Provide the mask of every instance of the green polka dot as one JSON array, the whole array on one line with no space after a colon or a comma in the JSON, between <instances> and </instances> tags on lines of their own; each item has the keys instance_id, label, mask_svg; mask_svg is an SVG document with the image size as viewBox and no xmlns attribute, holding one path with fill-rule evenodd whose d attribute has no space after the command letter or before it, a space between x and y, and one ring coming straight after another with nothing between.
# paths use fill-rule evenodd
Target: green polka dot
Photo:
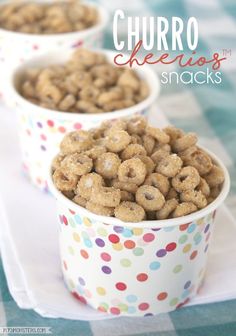
<instances>
[{"instance_id":1,"label":"green polka dot","mask_svg":"<svg viewBox=\"0 0 236 336\"><path fill-rule=\"evenodd\" d=\"M128 306L125 304L122 303L118 305L119 309L123 312L127 312L128 310Z\"/></svg>"},{"instance_id":2,"label":"green polka dot","mask_svg":"<svg viewBox=\"0 0 236 336\"><path fill-rule=\"evenodd\" d=\"M170 302L170 306L174 306L178 304L178 298L174 297L176 298L173 298Z\"/></svg>"},{"instance_id":3,"label":"green polka dot","mask_svg":"<svg viewBox=\"0 0 236 336\"><path fill-rule=\"evenodd\" d=\"M74 250L72 246L70 246L69 245L68 250L71 255L74 255Z\"/></svg>"},{"instance_id":4,"label":"green polka dot","mask_svg":"<svg viewBox=\"0 0 236 336\"><path fill-rule=\"evenodd\" d=\"M183 266L179 264L180 265L176 265L173 270L174 273L179 273L183 268Z\"/></svg>"},{"instance_id":5,"label":"green polka dot","mask_svg":"<svg viewBox=\"0 0 236 336\"><path fill-rule=\"evenodd\" d=\"M123 267L130 267L131 265L131 261L128 259L122 259L121 258L120 263Z\"/></svg>"},{"instance_id":6,"label":"green polka dot","mask_svg":"<svg viewBox=\"0 0 236 336\"><path fill-rule=\"evenodd\" d=\"M187 240L188 238L189 237L185 234L181 236L178 241L179 241L180 244L184 244Z\"/></svg>"},{"instance_id":7,"label":"green polka dot","mask_svg":"<svg viewBox=\"0 0 236 336\"><path fill-rule=\"evenodd\" d=\"M76 227L76 224L72 218L69 218L69 223L71 227Z\"/></svg>"},{"instance_id":8,"label":"green polka dot","mask_svg":"<svg viewBox=\"0 0 236 336\"><path fill-rule=\"evenodd\" d=\"M101 227L97 229L98 234L101 236L106 237L108 233L107 232L104 228Z\"/></svg>"},{"instance_id":9,"label":"green polka dot","mask_svg":"<svg viewBox=\"0 0 236 336\"><path fill-rule=\"evenodd\" d=\"M144 251L143 248L137 247L133 249L133 253L135 256L139 256L143 255Z\"/></svg>"}]
</instances>

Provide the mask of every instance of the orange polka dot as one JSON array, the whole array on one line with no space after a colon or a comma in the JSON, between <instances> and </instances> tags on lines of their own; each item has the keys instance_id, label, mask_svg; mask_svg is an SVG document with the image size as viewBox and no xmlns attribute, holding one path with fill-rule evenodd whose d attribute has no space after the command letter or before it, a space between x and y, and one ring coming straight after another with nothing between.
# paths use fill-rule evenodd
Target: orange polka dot
<instances>
[{"instance_id":1,"label":"orange polka dot","mask_svg":"<svg viewBox=\"0 0 236 336\"><path fill-rule=\"evenodd\" d=\"M158 294L157 299L161 301L166 299L168 295L166 292L162 292Z\"/></svg>"},{"instance_id":2,"label":"orange polka dot","mask_svg":"<svg viewBox=\"0 0 236 336\"><path fill-rule=\"evenodd\" d=\"M124 243L124 246L128 249L133 249L135 246L136 245L134 241L130 240L126 240Z\"/></svg>"},{"instance_id":3,"label":"orange polka dot","mask_svg":"<svg viewBox=\"0 0 236 336\"><path fill-rule=\"evenodd\" d=\"M80 252L81 256L86 259L90 258L89 257L88 253L84 250L82 249Z\"/></svg>"}]
</instances>

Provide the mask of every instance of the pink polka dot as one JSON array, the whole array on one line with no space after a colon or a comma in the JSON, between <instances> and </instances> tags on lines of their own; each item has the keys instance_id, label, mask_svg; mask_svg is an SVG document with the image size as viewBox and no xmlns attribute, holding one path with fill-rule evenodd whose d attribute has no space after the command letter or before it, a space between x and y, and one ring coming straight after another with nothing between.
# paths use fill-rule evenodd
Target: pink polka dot
<instances>
[{"instance_id":1,"label":"pink polka dot","mask_svg":"<svg viewBox=\"0 0 236 336\"><path fill-rule=\"evenodd\" d=\"M138 310L144 311L148 309L149 308L149 304L144 302L144 303L139 304L138 308L140 309Z\"/></svg>"},{"instance_id":2,"label":"pink polka dot","mask_svg":"<svg viewBox=\"0 0 236 336\"><path fill-rule=\"evenodd\" d=\"M79 123L75 123L74 125L74 129L78 130L82 128L82 125Z\"/></svg>"},{"instance_id":3,"label":"pink polka dot","mask_svg":"<svg viewBox=\"0 0 236 336\"><path fill-rule=\"evenodd\" d=\"M40 135L40 136L43 141L46 141L47 139L47 137L43 134Z\"/></svg>"},{"instance_id":4,"label":"pink polka dot","mask_svg":"<svg viewBox=\"0 0 236 336\"><path fill-rule=\"evenodd\" d=\"M126 284L122 282L117 282L119 283L115 283L117 284L115 285L118 290L122 291L126 290L127 287Z\"/></svg>"},{"instance_id":5,"label":"pink polka dot","mask_svg":"<svg viewBox=\"0 0 236 336\"><path fill-rule=\"evenodd\" d=\"M190 256L190 260L196 259L194 258L196 257L198 253L195 249L195 252L194 250Z\"/></svg>"},{"instance_id":6,"label":"pink polka dot","mask_svg":"<svg viewBox=\"0 0 236 336\"><path fill-rule=\"evenodd\" d=\"M52 120L48 120L47 123L49 127L54 127L54 122Z\"/></svg>"},{"instance_id":7,"label":"pink polka dot","mask_svg":"<svg viewBox=\"0 0 236 336\"><path fill-rule=\"evenodd\" d=\"M65 270L67 270L68 269L66 261L63 261L63 265Z\"/></svg>"},{"instance_id":8,"label":"pink polka dot","mask_svg":"<svg viewBox=\"0 0 236 336\"><path fill-rule=\"evenodd\" d=\"M59 128L58 126L58 131L61 133L65 133L66 131L65 127L61 126Z\"/></svg>"},{"instance_id":9,"label":"pink polka dot","mask_svg":"<svg viewBox=\"0 0 236 336\"><path fill-rule=\"evenodd\" d=\"M31 132L28 128L26 131L26 132L28 136L31 136Z\"/></svg>"},{"instance_id":10,"label":"pink polka dot","mask_svg":"<svg viewBox=\"0 0 236 336\"><path fill-rule=\"evenodd\" d=\"M148 279L148 275L145 273L142 273L138 274L136 278L137 278L138 281L143 282L147 280Z\"/></svg>"},{"instance_id":11,"label":"pink polka dot","mask_svg":"<svg viewBox=\"0 0 236 336\"><path fill-rule=\"evenodd\" d=\"M102 260L109 262L111 260L111 256L107 253L103 252L102 254L101 252L101 256Z\"/></svg>"},{"instance_id":12,"label":"pink polka dot","mask_svg":"<svg viewBox=\"0 0 236 336\"><path fill-rule=\"evenodd\" d=\"M181 231L185 231L188 227L190 223L188 223L186 224L180 225L179 230Z\"/></svg>"},{"instance_id":13,"label":"pink polka dot","mask_svg":"<svg viewBox=\"0 0 236 336\"><path fill-rule=\"evenodd\" d=\"M68 225L68 220L67 219L63 214L62 218L62 222L66 225Z\"/></svg>"},{"instance_id":14,"label":"pink polka dot","mask_svg":"<svg viewBox=\"0 0 236 336\"><path fill-rule=\"evenodd\" d=\"M120 314L120 309L115 307L111 307L110 310L111 314L118 315Z\"/></svg>"},{"instance_id":15,"label":"pink polka dot","mask_svg":"<svg viewBox=\"0 0 236 336\"><path fill-rule=\"evenodd\" d=\"M152 242L155 238L154 234L150 233L146 233L145 235L144 233L143 240L146 242Z\"/></svg>"},{"instance_id":16,"label":"pink polka dot","mask_svg":"<svg viewBox=\"0 0 236 336\"><path fill-rule=\"evenodd\" d=\"M170 252L176 249L176 245L177 246L175 242L171 242L173 243L168 243L170 244L166 245L165 250L166 248L166 251Z\"/></svg>"},{"instance_id":17,"label":"pink polka dot","mask_svg":"<svg viewBox=\"0 0 236 336\"><path fill-rule=\"evenodd\" d=\"M119 243L120 239L117 235L113 234L110 234L108 238L110 241L111 242L114 244Z\"/></svg>"}]
</instances>

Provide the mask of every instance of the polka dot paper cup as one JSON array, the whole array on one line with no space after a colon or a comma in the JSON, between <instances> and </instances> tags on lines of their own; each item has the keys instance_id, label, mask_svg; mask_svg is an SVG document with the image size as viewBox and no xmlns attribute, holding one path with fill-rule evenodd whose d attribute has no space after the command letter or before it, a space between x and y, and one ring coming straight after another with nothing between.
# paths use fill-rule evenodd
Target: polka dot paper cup
<instances>
[{"instance_id":1,"label":"polka dot paper cup","mask_svg":"<svg viewBox=\"0 0 236 336\"><path fill-rule=\"evenodd\" d=\"M90 28L83 31L59 34L42 35L32 34L27 34L9 31L0 28L0 70L1 74L0 79L0 91L7 103L11 104L11 101L8 96L7 91L5 88L5 74L16 65L23 63L32 57L47 52L56 48L58 49L58 55L62 49L74 49L78 47L94 48L98 48L102 47L104 35L104 30L109 18L107 11L102 6L89 2L85 2L97 9L100 19L98 23ZM9 3L11 1L1 1L0 10L2 5ZM46 3L55 2L53 1L48 1L42 0Z\"/></svg>"},{"instance_id":2,"label":"polka dot paper cup","mask_svg":"<svg viewBox=\"0 0 236 336\"><path fill-rule=\"evenodd\" d=\"M33 184L43 190L47 190L47 180L48 165L51 161L52 157L56 155L59 150L59 145L66 132L81 129L89 129L97 126L104 121L141 114L146 116L159 93L160 87L159 80L150 66L135 67L140 77L146 80L150 88L150 95L143 101L131 107L117 111L97 114L91 114L69 113L50 110L33 104L21 96L17 90L21 82L25 70L32 67L41 67L56 64L65 63L70 57L73 52L72 50L64 50L58 54L57 51L47 53L38 57L35 57L13 70L8 81L10 85L8 89L12 101L14 101L19 123L19 131L23 160L24 169ZM104 53L112 63L116 52L106 50L98 50L99 52Z\"/></svg>"},{"instance_id":3,"label":"polka dot paper cup","mask_svg":"<svg viewBox=\"0 0 236 336\"><path fill-rule=\"evenodd\" d=\"M222 204L229 190L229 176L225 167L213 154L209 153L218 165L223 168L225 175L225 181L220 194L213 202L204 209L190 215L173 219L154 221L145 221L138 223L125 223L115 218L98 216L77 205L62 195L55 187L50 177L50 188L58 202L58 214L60 222L60 249L63 273L66 284L70 292L80 301L87 304L100 311L115 315L134 316L148 316L171 311L182 306L195 296L202 284L206 268L207 258L207 253L214 225L214 220L217 208Z\"/></svg>"}]
</instances>

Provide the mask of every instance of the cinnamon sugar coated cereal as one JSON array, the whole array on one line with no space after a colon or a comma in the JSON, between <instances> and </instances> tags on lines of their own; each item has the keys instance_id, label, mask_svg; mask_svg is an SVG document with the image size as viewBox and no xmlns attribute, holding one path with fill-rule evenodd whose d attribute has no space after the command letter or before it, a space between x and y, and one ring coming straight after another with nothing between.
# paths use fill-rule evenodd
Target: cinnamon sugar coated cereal
<instances>
[{"instance_id":1,"label":"cinnamon sugar coated cereal","mask_svg":"<svg viewBox=\"0 0 236 336\"><path fill-rule=\"evenodd\" d=\"M73 53L71 57L66 63L58 65L53 65L43 68L34 68L26 70L22 77L19 89L20 94L29 101L35 104L48 109L67 112L88 113L95 114L115 111L128 108L146 99L149 94L149 88L146 81L142 80L134 70L122 67L118 67L110 63L104 54L80 48ZM122 128L115 129L106 140L112 152L118 152L129 144L131 136L136 136L142 133L144 125L138 122L131 125L127 124L126 127L129 134ZM146 87L145 95L142 91L144 86Z\"/></svg>"},{"instance_id":2,"label":"cinnamon sugar coated cereal","mask_svg":"<svg viewBox=\"0 0 236 336\"><path fill-rule=\"evenodd\" d=\"M98 128L87 131L78 131L67 134L61 142L61 151L53 161L52 166L53 180L57 189L74 202L79 205L98 215L113 216L125 222L139 222L143 220L160 220L185 216L204 208L219 195L224 179L224 174L222 170L205 151L197 146L197 136L192 133L185 133L181 130L171 126L161 129L149 126L145 118L141 116L126 120L122 119L105 122ZM133 138L137 139L139 143L133 143Z\"/></svg>"},{"instance_id":3,"label":"cinnamon sugar coated cereal","mask_svg":"<svg viewBox=\"0 0 236 336\"><path fill-rule=\"evenodd\" d=\"M98 23L99 17L97 10L93 6L86 5L77 0L72 0L68 1L61 1L49 4L37 2L23 2L17 1L1 6L0 11L0 27L7 30L29 34L55 34L66 33L88 29Z\"/></svg>"}]
</instances>

